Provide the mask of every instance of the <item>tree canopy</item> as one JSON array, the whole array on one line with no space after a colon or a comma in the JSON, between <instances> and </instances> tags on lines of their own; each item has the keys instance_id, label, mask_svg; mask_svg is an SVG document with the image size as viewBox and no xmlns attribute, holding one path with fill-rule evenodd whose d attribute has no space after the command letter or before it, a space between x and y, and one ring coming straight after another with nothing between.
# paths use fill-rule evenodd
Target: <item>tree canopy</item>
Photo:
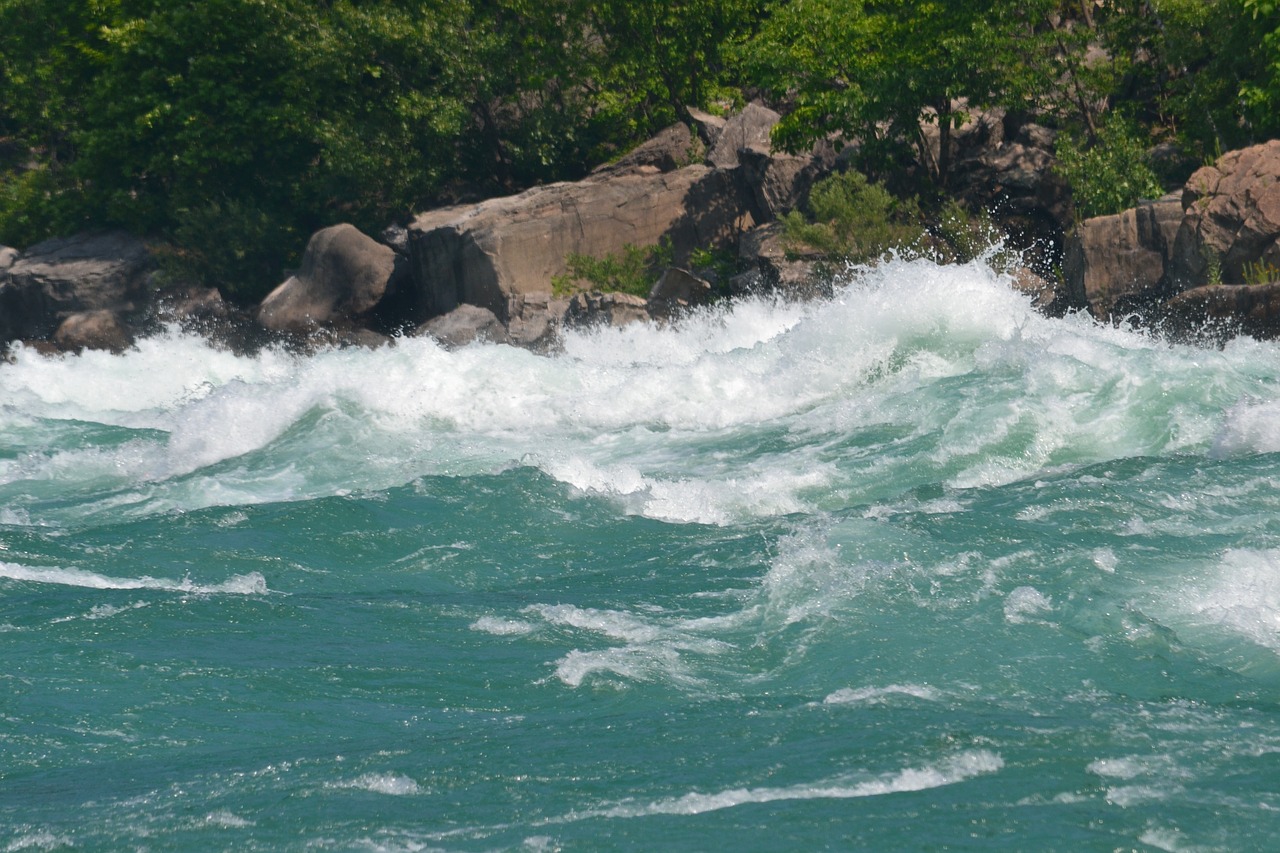
<instances>
[{"instance_id":1,"label":"tree canopy","mask_svg":"<svg viewBox=\"0 0 1280 853\"><path fill-rule=\"evenodd\" d=\"M1078 154L1123 143L1174 142L1193 161L1280 132L1280 7L1274 0L983 0L966 4L932 0L408 0L0 0L0 242L21 245L91 225L120 226L167 241L179 263L250 299L275 282L315 228L344 219L370 231L429 204L516 190L543 181L575 178L696 108L723 110L760 96L784 113L774 141L794 149L831 136L858 145L860 160L873 172L919 162L935 186L945 189L950 170L948 136L969 109L999 106L1066 130ZM1105 113L1124 113L1126 133L1106 131Z\"/></svg>"}]
</instances>

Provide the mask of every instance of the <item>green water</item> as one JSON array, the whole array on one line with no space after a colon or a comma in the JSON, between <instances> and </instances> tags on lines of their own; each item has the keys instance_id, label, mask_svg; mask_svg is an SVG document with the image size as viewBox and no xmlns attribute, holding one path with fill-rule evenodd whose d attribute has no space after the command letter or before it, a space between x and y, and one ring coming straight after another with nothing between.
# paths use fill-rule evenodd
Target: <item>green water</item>
<instances>
[{"instance_id":1,"label":"green water","mask_svg":"<svg viewBox=\"0 0 1280 853\"><path fill-rule=\"evenodd\" d=\"M644 327L576 336L553 358L487 345L448 353L423 340L381 350L238 358L177 334L145 342L134 353L48 360L23 351L0 374L0 850L82 850L1273 850L1280 820L1280 349L1242 339L1219 351L1176 346L1078 318L1041 319L989 269L897 262L857 278L831 302L799 307L751 301L664 331Z\"/></svg>"}]
</instances>

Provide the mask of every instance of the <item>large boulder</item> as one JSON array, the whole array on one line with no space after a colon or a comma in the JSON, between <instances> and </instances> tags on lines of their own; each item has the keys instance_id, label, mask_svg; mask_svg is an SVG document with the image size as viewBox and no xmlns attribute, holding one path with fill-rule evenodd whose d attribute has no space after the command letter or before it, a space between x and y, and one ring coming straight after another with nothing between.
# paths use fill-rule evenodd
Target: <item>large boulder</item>
<instances>
[{"instance_id":1,"label":"large boulder","mask_svg":"<svg viewBox=\"0 0 1280 853\"><path fill-rule=\"evenodd\" d=\"M1280 281L1254 285L1207 285L1183 291L1167 303L1165 320L1168 330L1211 342L1218 343L1236 334L1243 333L1261 340L1280 338Z\"/></svg>"},{"instance_id":2,"label":"large boulder","mask_svg":"<svg viewBox=\"0 0 1280 853\"><path fill-rule=\"evenodd\" d=\"M819 253L797 254L786 243L782 223L774 222L763 225L743 234L739 242L739 261L747 270L731 280L730 289L737 294L756 292L778 292L788 297L805 299L828 295L832 289L829 277L822 274L823 256Z\"/></svg>"},{"instance_id":3,"label":"large boulder","mask_svg":"<svg viewBox=\"0 0 1280 853\"><path fill-rule=\"evenodd\" d=\"M1280 139L1225 154L1214 165L1201 168L1190 176L1182 196L1186 217L1177 236L1169 276L1175 292L1206 284L1245 282L1247 278L1246 265L1259 263L1268 268L1280 267Z\"/></svg>"},{"instance_id":4,"label":"large boulder","mask_svg":"<svg viewBox=\"0 0 1280 853\"><path fill-rule=\"evenodd\" d=\"M811 188L816 181L831 172L836 162L836 152L830 143L823 141L814 146L810 152L802 154L774 153L767 144L752 144L737 151L743 179L749 188L756 205L757 220L764 222L774 221L805 203Z\"/></svg>"},{"instance_id":5,"label":"large boulder","mask_svg":"<svg viewBox=\"0 0 1280 853\"><path fill-rule=\"evenodd\" d=\"M555 277L566 274L568 258L572 253L600 258L621 253L626 245L647 246L668 243L675 263L683 263L694 249L733 245L739 232L753 224L749 197L733 174L695 164L666 173L642 172L594 176L577 183L559 183L537 187L518 195L423 213L409 227L409 248L415 298L410 312L418 322L443 314L465 303L487 308L506 324L517 314L516 304L533 296L549 300Z\"/></svg>"},{"instance_id":6,"label":"large boulder","mask_svg":"<svg viewBox=\"0 0 1280 853\"><path fill-rule=\"evenodd\" d=\"M730 118L716 136L715 143L706 156L706 163L719 169L730 169L740 164L739 151L755 146L769 151L772 130L781 118L779 113L754 102L747 105L744 110Z\"/></svg>"},{"instance_id":7,"label":"large boulder","mask_svg":"<svg viewBox=\"0 0 1280 853\"><path fill-rule=\"evenodd\" d=\"M415 331L415 335L432 337L443 346L450 349L465 346L477 341L496 343L507 342L506 328L490 310L476 306L463 304L446 314L434 318L420 325Z\"/></svg>"},{"instance_id":8,"label":"large boulder","mask_svg":"<svg viewBox=\"0 0 1280 853\"><path fill-rule=\"evenodd\" d=\"M98 311L113 311L121 321L141 311L149 294L149 280L154 264L144 242L122 231L87 233L44 241L29 248L0 272L0 346L15 339L47 339L61 323L73 314Z\"/></svg>"},{"instance_id":9,"label":"large boulder","mask_svg":"<svg viewBox=\"0 0 1280 853\"><path fill-rule=\"evenodd\" d=\"M1170 294L1167 266L1172 246L1183 218L1182 204L1175 194L1156 201L1147 202L1116 215L1097 217L1084 221L1068 240L1063 267L1068 301L1074 305L1086 305L1093 315L1101 319L1110 319L1157 303Z\"/></svg>"},{"instance_id":10,"label":"large boulder","mask_svg":"<svg viewBox=\"0 0 1280 853\"><path fill-rule=\"evenodd\" d=\"M372 239L348 223L322 229L312 236L305 251L299 271L270 293L260 304L256 317L262 325L274 331L304 333L323 325L357 326L368 320L383 297L394 272L396 255L393 249Z\"/></svg>"},{"instance_id":11,"label":"large boulder","mask_svg":"<svg viewBox=\"0 0 1280 853\"><path fill-rule=\"evenodd\" d=\"M117 312L105 309L98 309L72 314L62 321L52 335L51 341L62 351L80 351L84 349L104 350L119 353L129 348L133 342L133 334Z\"/></svg>"}]
</instances>

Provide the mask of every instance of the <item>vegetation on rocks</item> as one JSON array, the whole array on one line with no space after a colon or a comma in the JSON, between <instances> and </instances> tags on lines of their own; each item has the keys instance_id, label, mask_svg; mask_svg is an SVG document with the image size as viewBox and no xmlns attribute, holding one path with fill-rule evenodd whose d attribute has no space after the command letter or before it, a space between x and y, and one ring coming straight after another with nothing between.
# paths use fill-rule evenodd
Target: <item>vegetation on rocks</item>
<instances>
[{"instance_id":1,"label":"vegetation on rocks","mask_svg":"<svg viewBox=\"0 0 1280 853\"><path fill-rule=\"evenodd\" d=\"M543 182L576 178L698 108L719 113L758 97L783 114L773 136L777 146L796 151L833 136L852 148L847 161L869 179L860 204L883 205L885 227L907 228L912 196L929 210L942 210L955 178L951 139L974 111L996 107L1059 131L1059 169L1072 185L1076 216L1110 212L1184 180L1191 169L1219 153L1280 134L1280 4L1270 0L983 0L979 2L828 0L428 0L0 0L0 243L20 246L92 226L122 227L163 243L171 274L214 284L244 302L258 299L296 263L310 233L333 222L348 221L371 233L426 206L511 192ZM787 224L798 239L836 251L873 252L882 236L842 234L825 204L847 205L854 176L814 193L809 219ZM1174 155L1147 165L1144 154L1158 142ZM878 198L877 182L898 195Z\"/></svg>"}]
</instances>

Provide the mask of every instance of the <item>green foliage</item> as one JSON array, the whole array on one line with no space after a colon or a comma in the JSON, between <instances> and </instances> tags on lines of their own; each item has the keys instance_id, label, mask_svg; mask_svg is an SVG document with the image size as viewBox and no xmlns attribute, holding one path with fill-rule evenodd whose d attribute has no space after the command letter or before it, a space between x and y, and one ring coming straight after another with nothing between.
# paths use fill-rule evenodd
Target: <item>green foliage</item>
<instances>
[{"instance_id":1,"label":"green foliage","mask_svg":"<svg viewBox=\"0 0 1280 853\"><path fill-rule=\"evenodd\" d=\"M624 245L621 254L609 253L599 258L572 252L566 260L568 273L553 277L553 292L559 296L566 296L582 290L596 290L604 292L620 292L642 297L647 297L661 270L671 264L673 255L670 245L665 242L659 245L645 246Z\"/></svg>"},{"instance_id":2,"label":"green foliage","mask_svg":"<svg viewBox=\"0 0 1280 853\"><path fill-rule=\"evenodd\" d=\"M1280 281L1280 268L1269 262L1262 259L1243 265L1243 275L1244 283L1252 285L1265 284Z\"/></svg>"},{"instance_id":3,"label":"green foliage","mask_svg":"<svg viewBox=\"0 0 1280 853\"><path fill-rule=\"evenodd\" d=\"M1135 123L1119 115L1112 115L1099 130L1096 143L1092 145L1069 133L1060 134L1057 143L1057 161L1055 168L1070 185L1077 220L1116 213L1133 206L1141 199L1157 197L1162 194L1162 188L1148 161L1145 142Z\"/></svg>"},{"instance_id":4,"label":"green foliage","mask_svg":"<svg viewBox=\"0 0 1280 853\"><path fill-rule=\"evenodd\" d=\"M1218 253L1205 245L1202 249L1202 255L1206 263L1206 271L1207 283L1211 285L1219 285L1223 283L1222 264L1222 260Z\"/></svg>"},{"instance_id":5,"label":"green foliage","mask_svg":"<svg viewBox=\"0 0 1280 853\"><path fill-rule=\"evenodd\" d=\"M298 232L287 219L277 217L255 206L251 200L217 199L194 209L180 211L173 235L173 246L160 252L163 268L170 278L177 280L201 280L215 283L226 296L243 301L260 298L261 281L278 283L283 280L285 267L292 259L293 247L306 236Z\"/></svg>"},{"instance_id":6,"label":"green foliage","mask_svg":"<svg viewBox=\"0 0 1280 853\"><path fill-rule=\"evenodd\" d=\"M794 0L775 4L769 19L746 49L744 61L761 86L796 105L775 130L775 142L794 151L832 134L860 140L864 165L883 169L907 146L912 146L938 183L945 184L950 173L950 134L965 118L956 108L957 99L967 98L971 108L1012 102L1022 106L1028 83L1019 72L1028 65L1022 57L1036 44L1035 26L1055 4L1049 0L990 0L978 3L947 3L936 0L898 0L884 4L857 0ZM937 125L938 142L932 144L920 130L921 122Z\"/></svg>"},{"instance_id":7,"label":"green foliage","mask_svg":"<svg viewBox=\"0 0 1280 853\"><path fill-rule=\"evenodd\" d=\"M810 194L808 218L797 211L790 212L783 220L785 242L792 251L815 250L832 258L858 262L879 258L888 250L917 242L923 233L920 212L914 200L895 199L882 185L870 182L859 172L849 171L831 176L815 184Z\"/></svg>"}]
</instances>

